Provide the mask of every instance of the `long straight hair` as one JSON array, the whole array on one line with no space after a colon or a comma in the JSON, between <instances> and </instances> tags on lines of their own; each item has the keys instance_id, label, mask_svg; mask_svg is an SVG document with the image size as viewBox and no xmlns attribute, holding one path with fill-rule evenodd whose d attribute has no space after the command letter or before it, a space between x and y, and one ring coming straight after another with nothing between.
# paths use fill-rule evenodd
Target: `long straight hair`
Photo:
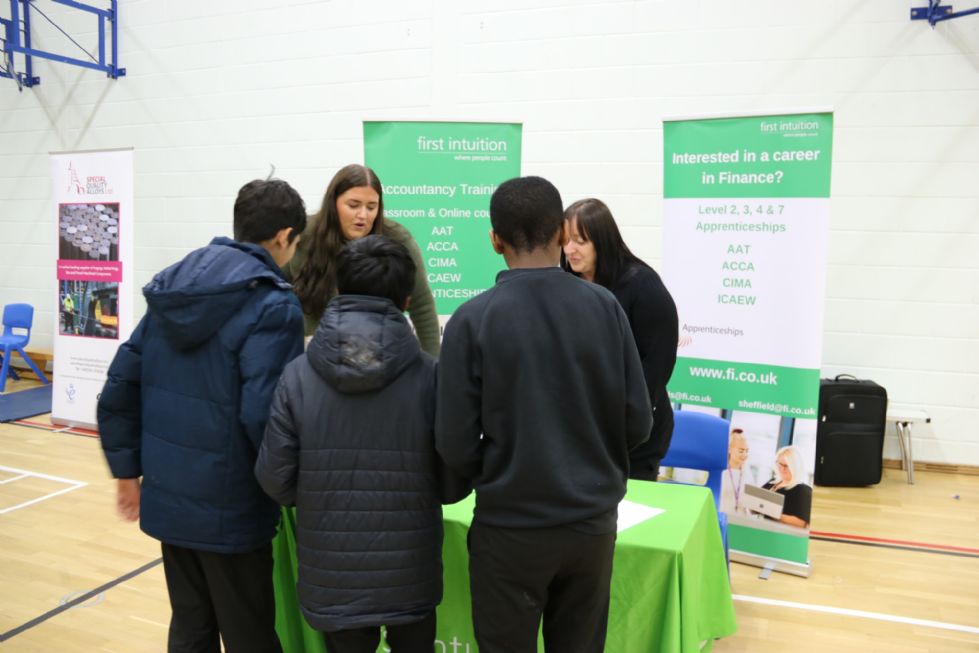
<instances>
[{"instance_id":1,"label":"long straight hair","mask_svg":"<svg viewBox=\"0 0 979 653\"><path fill-rule=\"evenodd\" d=\"M648 267L645 263L631 252L624 241L608 206L600 200L593 198L586 198L573 203L565 210L564 217L565 222L574 222L580 235L584 240L593 243L596 253L594 282L602 286L610 289L619 281L631 262ZM580 276L572 270L562 249L561 266L566 270Z\"/></svg>"},{"instance_id":2,"label":"long straight hair","mask_svg":"<svg viewBox=\"0 0 979 653\"><path fill-rule=\"evenodd\" d=\"M347 241L342 232L336 200L350 188L369 186L378 193L378 212L369 234L382 234L384 218L382 185L374 171L366 166L351 164L339 170L329 183L319 212L309 219L315 224L310 234L300 242L300 246L305 252L306 256L293 281L294 288L306 314L317 319L321 316L330 298L336 294L336 256Z\"/></svg>"}]
</instances>

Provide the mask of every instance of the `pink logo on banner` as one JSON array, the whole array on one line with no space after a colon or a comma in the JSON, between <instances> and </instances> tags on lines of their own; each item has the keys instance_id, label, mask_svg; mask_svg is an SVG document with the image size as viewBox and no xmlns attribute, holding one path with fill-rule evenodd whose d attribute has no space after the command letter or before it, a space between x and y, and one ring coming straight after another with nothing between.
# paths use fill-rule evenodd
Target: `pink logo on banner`
<instances>
[{"instance_id":1,"label":"pink logo on banner","mask_svg":"<svg viewBox=\"0 0 979 653\"><path fill-rule=\"evenodd\" d=\"M85 175L83 183L73 162L69 160L68 171L70 177L66 191L67 194L82 195L97 195L112 194L113 190L108 184L108 178L102 175Z\"/></svg>"},{"instance_id":2,"label":"pink logo on banner","mask_svg":"<svg viewBox=\"0 0 979 653\"><path fill-rule=\"evenodd\" d=\"M57 266L57 276L58 280L81 281L122 282L122 263L118 261L87 262L83 261L59 259Z\"/></svg>"}]
</instances>

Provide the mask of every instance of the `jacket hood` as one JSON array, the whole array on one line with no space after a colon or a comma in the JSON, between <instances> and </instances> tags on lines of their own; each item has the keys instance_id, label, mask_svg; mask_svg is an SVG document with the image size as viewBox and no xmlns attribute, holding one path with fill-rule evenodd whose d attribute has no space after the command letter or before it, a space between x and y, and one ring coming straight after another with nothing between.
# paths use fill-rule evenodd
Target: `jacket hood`
<instances>
[{"instance_id":1,"label":"jacket hood","mask_svg":"<svg viewBox=\"0 0 979 653\"><path fill-rule=\"evenodd\" d=\"M286 289L292 288L282 277L281 271L269 253L260 245L235 241L225 237L217 237L207 246L194 251L180 261L158 273L142 290L149 308L162 325L164 336L179 349L186 350L194 348L212 337L250 298L261 285L270 284Z\"/></svg>"},{"instance_id":2,"label":"jacket hood","mask_svg":"<svg viewBox=\"0 0 979 653\"><path fill-rule=\"evenodd\" d=\"M357 295L339 295L330 301L307 349L307 358L314 371L336 390L350 394L369 392L386 387L420 356L420 346L407 320L390 300L377 297Z\"/></svg>"}]
</instances>

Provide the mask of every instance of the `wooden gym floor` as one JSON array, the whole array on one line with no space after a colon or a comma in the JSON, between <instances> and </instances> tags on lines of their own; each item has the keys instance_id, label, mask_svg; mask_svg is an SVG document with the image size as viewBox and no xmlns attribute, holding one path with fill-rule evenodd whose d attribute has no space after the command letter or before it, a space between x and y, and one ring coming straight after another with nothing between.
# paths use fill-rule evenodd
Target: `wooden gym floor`
<instances>
[{"instance_id":1,"label":"wooden gym floor","mask_svg":"<svg viewBox=\"0 0 979 653\"><path fill-rule=\"evenodd\" d=\"M812 576L807 579L777 573L762 581L757 568L732 563L732 580L739 631L736 635L714 643L717 653L772 651L938 653L979 651L979 477L917 471L915 486L907 485L903 471L888 469L880 486L857 489L816 487L813 510ZM136 525L120 521L114 513L114 482L110 479L96 438L3 423L0 427L0 646L5 653L98 652L132 653L164 651L169 613L158 544L140 533ZM88 593L93 597L67 609L62 605ZM8 391L32 384L12 382ZM46 417L29 420L44 424Z\"/></svg>"}]
</instances>

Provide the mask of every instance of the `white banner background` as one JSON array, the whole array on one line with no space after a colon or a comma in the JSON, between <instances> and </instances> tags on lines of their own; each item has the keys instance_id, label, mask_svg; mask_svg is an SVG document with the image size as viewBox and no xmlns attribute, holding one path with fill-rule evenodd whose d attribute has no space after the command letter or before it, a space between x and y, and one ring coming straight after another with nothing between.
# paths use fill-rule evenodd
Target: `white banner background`
<instances>
[{"instance_id":1,"label":"white banner background","mask_svg":"<svg viewBox=\"0 0 979 653\"><path fill-rule=\"evenodd\" d=\"M663 265L669 287L680 310L681 333L683 324L717 326L740 331L739 336L704 333L694 335L679 354L694 358L751 362L803 368L820 368L830 199L826 198L672 198L664 201L663 240L670 245L664 248ZM698 224L778 224L786 229L778 234L762 231L720 231L705 233L696 229ZM733 206L741 212L744 206L772 208L776 215L743 216L729 214ZM715 299L719 295L751 297L752 305L723 304ZM724 287L731 280L747 280L751 288ZM726 215L712 214L710 210L728 210ZM740 264L751 265L751 270L738 270ZM741 252L728 251L741 246Z\"/></svg>"}]
</instances>

